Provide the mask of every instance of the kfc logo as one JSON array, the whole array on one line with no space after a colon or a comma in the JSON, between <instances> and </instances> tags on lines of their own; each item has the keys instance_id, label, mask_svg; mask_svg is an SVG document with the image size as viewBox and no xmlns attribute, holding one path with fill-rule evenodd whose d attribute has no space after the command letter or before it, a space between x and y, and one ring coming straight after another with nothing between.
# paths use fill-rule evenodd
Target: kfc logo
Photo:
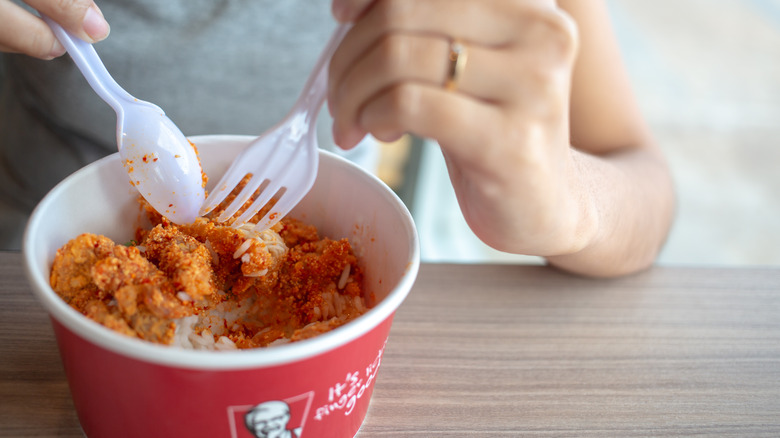
<instances>
[{"instance_id":1,"label":"kfc logo","mask_svg":"<svg viewBox=\"0 0 780 438\"><path fill-rule=\"evenodd\" d=\"M300 438L304 428L314 393L310 392L297 396L281 400L264 401L255 405L233 406L227 408L231 426L232 438L252 437L259 438Z\"/></svg>"},{"instance_id":2,"label":"kfc logo","mask_svg":"<svg viewBox=\"0 0 780 438\"><path fill-rule=\"evenodd\" d=\"M289 405L283 401L270 401L259 404L254 407L244 415L245 424L248 430L253 433L256 438L300 438L302 427L298 427L291 430L287 428L291 417Z\"/></svg>"}]
</instances>

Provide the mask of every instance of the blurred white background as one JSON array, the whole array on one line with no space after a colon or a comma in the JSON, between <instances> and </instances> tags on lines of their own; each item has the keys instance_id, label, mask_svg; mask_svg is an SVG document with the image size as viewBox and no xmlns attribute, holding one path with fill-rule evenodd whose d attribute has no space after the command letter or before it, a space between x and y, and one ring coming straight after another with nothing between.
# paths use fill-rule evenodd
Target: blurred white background
<instances>
[{"instance_id":1,"label":"blurred white background","mask_svg":"<svg viewBox=\"0 0 780 438\"><path fill-rule=\"evenodd\" d=\"M615 30L640 103L658 141L668 155L678 190L677 220L658 264L693 265L751 265L780 264L780 82L780 0L608 0ZM411 206L420 231L423 256L426 261L539 261L533 258L510 256L490 250L470 234L458 210L437 147L427 144L422 153L418 187Z\"/></svg>"},{"instance_id":2,"label":"blurred white background","mask_svg":"<svg viewBox=\"0 0 780 438\"><path fill-rule=\"evenodd\" d=\"M659 142L667 153L677 183L679 200L677 221L659 262L667 264L704 264L713 265L780 264L780 96L780 0L609 0L615 27L639 100Z\"/></svg>"}]
</instances>

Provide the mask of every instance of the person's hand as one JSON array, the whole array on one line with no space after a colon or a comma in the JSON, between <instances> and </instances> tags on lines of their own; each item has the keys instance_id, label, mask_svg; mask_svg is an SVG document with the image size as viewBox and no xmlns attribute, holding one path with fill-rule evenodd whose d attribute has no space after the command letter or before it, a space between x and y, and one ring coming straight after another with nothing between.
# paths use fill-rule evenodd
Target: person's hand
<instances>
[{"instance_id":1,"label":"person's hand","mask_svg":"<svg viewBox=\"0 0 780 438\"><path fill-rule=\"evenodd\" d=\"M37 16L9 0L0 0L0 52L20 53L42 59L52 59L65 53L64 47L58 42L50 28ZM68 1L46 0L25 0L26 4L51 18L73 34L86 41L92 43L99 41L107 37L109 33L109 26L96 4L90 0L72 0Z\"/></svg>"},{"instance_id":2,"label":"person's hand","mask_svg":"<svg viewBox=\"0 0 780 438\"><path fill-rule=\"evenodd\" d=\"M591 202L582 189L569 134L569 102L571 78L578 45L578 31L573 21L551 1L491 0L333 0L333 15L340 21L354 21L354 25L335 54L330 65L329 104L334 120L334 139L341 147L351 148L368 132L383 141L393 141L406 132L437 140L441 146L462 211L472 230L486 243L498 249L516 253L550 255L574 252L587 245L595 232ZM453 52L462 47L457 63Z\"/></svg>"}]
</instances>

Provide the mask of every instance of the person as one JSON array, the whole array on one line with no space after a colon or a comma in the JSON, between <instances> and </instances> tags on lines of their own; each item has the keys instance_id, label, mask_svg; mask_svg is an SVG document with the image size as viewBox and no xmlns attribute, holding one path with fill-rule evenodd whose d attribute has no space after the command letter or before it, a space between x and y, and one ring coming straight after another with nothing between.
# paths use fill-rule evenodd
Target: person
<instances>
[{"instance_id":1,"label":"person","mask_svg":"<svg viewBox=\"0 0 780 438\"><path fill-rule=\"evenodd\" d=\"M289 405L283 401L268 401L255 406L246 413L244 417L245 424L248 430L257 438L295 438L301 435L302 428L300 427L290 430L287 428L291 417Z\"/></svg>"},{"instance_id":2,"label":"person","mask_svg":"<svg viewBox=\"0 0 780 438\"><path fill-rule=\"evenodd\" d=\"M543 256L551 265L577 274L601 277L624 275L644 269L653 263L664 243L674 216L674 187L666 160L641 116L610 25L608 9L602 0L331 0L331 13L338 21L354 23L334 55L330 67L328 109L332 117L332 139L347 152L369 135L381 141L392 141L407 133L438 142L464 218L475 234L488 245L504 252ZM97 40L107 35L107 25L97 23L98 9L89 0L69 1L70 9L61 12L51 3L43 10L44 0L27 1L80 35ZM58 57L62 51L51 34L34 17L25 17L29 23L8 26L35 36L22 40L8 36L13 30L1 31L0 42L5 49L45 59ZM310 29L275 20L263 23L284 36L273 43ZM161 74L162 68L152 69L154 81L171 86L179 85ZM239 81L228 84L250 94L265 83L258 82L254 87ZM298 4L289 19L324 2L307 2L307 9ZM261 2L266 9L284 8L289 2ZM0 143L0 160L6 160L8 145ZM228 119L236 112L215 114L214 119ZM180 68L188 72L193 68L178 57ZM262 17L263 13L244 10L243 16ZM251 53L258 62L276 58ZM174 43L164 34L154 41ZM260 106L259 101L244 98L250 106ZM234 33L243 22L228 26ZM198 90L211 97L214 89ZM165 31L152 25L146 31ZM123 26L118 16L110 22Z\"/></svg>"}]
</instances>

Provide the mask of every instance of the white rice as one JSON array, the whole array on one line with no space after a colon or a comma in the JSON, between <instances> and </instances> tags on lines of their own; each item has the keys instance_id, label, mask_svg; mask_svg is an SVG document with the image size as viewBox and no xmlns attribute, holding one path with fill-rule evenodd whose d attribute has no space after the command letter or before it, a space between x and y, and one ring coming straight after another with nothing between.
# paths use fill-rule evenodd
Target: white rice
<instances>
[{"instance_id":1,"label":"white rice","mask_svg":"<svg viewBox=\"0 0 780 438\"><path fill-rule=\"evenodd\" d=\"M247 238L238 248L233 254L233 258L236 259L243 256L248 249L249 249L253 242L252 238Z\"/></svg>"},{"instance_id":2,"label":"white rice","mask_svg":"<svg viewBox=\"0 0 780 438\"><path fill-rule=\"evenodd\" d=\"M212 243L207 239L204 244L206 248L210 253L212 259L212 263L215 267L219 265L219 256L215 249L213 247Z\"/></svg>"},{"instance_id":3,"label":"white rice","mask_svg":"<svg viewBox=\"0 0 780 438\"><path fill-rule=\"evenodd\" d=\"M186 303L187 302L192 302L193 300L187 293L183 291L179 291L178 293L177 291L176 297L181 301Z\"/></svg>"},{"instance_id":4,"label":"white rice","mask_svg":"<svg viewBox=\"0 0 780 438\"><path fill-rule=\"evenodd\" d=\"M176 327L172 344L185 349L208 350L231 350L237 348L233 342L226 336L230 330L240 329L239 321L251 304L252 300L246 300L237 304L233 302L226 301L199 315L188 316L175 320Z\"/></svg>"},{"instance_id":5,"label":"white rice","mask_svg":"<svg viewBox=\"0 0 780 438\"><path fill-rule=\"evenodd\" d=\"M268 273L268 269L262 269L264 270L257 271L249 274L245 274L246 277L261 277L267 274Z\"/></svg>"},{"instance_id":6,"label":"white rice","mask_svg":"<svg viewBox=\"0 0 780 438\"><path fill-rule=\"evenodd\" d=\"M346 285L349 278L349 275L351 271L351 265L347 264L344 268L342 272L337 286L339 290L343 290Z\"/></svg>"},{"instance_id":7,"label":"white rice","mask_svg":"<svg viewBox=\"0 0 780 438\"><path fill-rule=\"evenodd\" d=\"M234 258L239 258L251 247L252 243L256 242L264 246L274 259L279 259L287 252L288 248L279 234L272 229L267 229L260 231L255 231L255 224L249 223L245 223L237 228L247 238L234 253Z\"/></svg>"},{"instance_id":8,"label":"white rice","mask_svg":"<svg viewBox=\"0 0 780 438\"><path fill-rule=\"evenodd\" d=\"M256 309L255 302L256 298L248 297L239 303L226 301L201 314L181 318L175 321L176 328L172 345L187 349L221 351L237 349L237 346L226 336L232 331L239 330L242 326L243 321L250 321L256 319L247 313L251 309ZM328 324L333 320L345 322L366 311L367 307L363 298L359 296L350 296L339 294L332 285L331 290L322 294L323 300L321 307L314 309L315 321L297 331L316 328L317 324ZM270 343L269 346L280 345L291 341L287 338L280 338ZM267 327L258 331L254 336L261 335L270 331L273 327Z\"/></svg>"}]
</instances>

